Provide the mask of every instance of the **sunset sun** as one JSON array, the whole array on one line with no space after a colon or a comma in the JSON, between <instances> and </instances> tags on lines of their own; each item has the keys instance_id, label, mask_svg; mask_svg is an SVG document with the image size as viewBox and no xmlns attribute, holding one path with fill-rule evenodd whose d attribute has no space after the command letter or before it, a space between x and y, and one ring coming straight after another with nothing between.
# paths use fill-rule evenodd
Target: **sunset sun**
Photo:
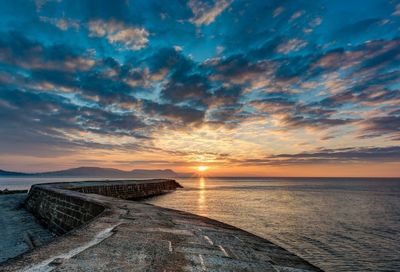
<instances>
[{"instance_id":1,"label":"sunset sun","mask_svg":"<svg viewBox=\"0 0 400 272\"><path fill-rule=\"evenodd\" d=\"M201 165L197 167L197 170L200 172L204 172L208 170L208 167L203 165Z\"/></svg>"}]
</instances>

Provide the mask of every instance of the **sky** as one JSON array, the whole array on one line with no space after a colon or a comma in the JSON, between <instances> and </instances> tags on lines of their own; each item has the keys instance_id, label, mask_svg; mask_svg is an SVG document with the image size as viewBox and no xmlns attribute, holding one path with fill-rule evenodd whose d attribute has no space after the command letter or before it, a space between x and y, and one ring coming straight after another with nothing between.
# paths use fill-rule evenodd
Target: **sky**
<instances>
[{"instance_id":1,"label":"sky","mask_svg":"<svg viewBox=\"0 0 400 272\"><path fill-rule=\"evenodd\" d=\"M34 172L85 166L111 167L122 169L172 169L179 172L194 172L199 165L207 167L208 175L221 176L400 176L400 0L306 0L286 1L282 0L146 1L116 0L14 0L0 2L0 169Z\"/></svg>"}]
</instances>

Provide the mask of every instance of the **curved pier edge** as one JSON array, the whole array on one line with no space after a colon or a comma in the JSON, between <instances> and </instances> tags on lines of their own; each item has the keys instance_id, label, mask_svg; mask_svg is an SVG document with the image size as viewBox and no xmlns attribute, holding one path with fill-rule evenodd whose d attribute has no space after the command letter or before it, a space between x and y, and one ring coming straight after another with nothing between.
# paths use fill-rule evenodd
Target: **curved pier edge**
<instances>
[{"instance_id":1,"label":"curved pier edge","mask_svg":"<svg viewBox=\"0 0 400 272\"><path fill-rule=\"evenodd\" d=\"M232 226L211 219L180 211L127 200L141 198L166 193L181 187L175 180L153 180L107 181L40 184L32 186L25 206L53 231L61 235L52 242L21 255L0 265L0 271L172 271L276 271L289 272L322 271L301 258L262 238Z\"/></svg>"}]
</instances>

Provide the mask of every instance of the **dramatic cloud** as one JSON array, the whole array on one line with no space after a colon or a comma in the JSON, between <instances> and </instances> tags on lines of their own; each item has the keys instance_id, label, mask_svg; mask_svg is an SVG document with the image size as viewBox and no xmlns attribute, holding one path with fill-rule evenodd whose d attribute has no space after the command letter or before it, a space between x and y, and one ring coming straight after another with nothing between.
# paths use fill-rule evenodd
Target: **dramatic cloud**
<instances>
[{"instance_id":1,"label":"dramatic cloud","mask_svg":"<svg viewBox=\"0 0 400 272\"><path fill-rule=\"evenodd\" d=\"M96 163L94 154L82 154L89 150L102 150L103 161L147 161L153 165L172 162L183 167L199 161L223 165L237 161L247 166L264 164L274 166L314 162L338 163L347 161L360 163L373 162L386 165L399 160L393 155L400 140L399 108L400 100L400 69L399 5L392 1L371 0L364 3L361 11L353 1L258 1L198 0L182 1L86 0L76 2L55 0L27 1L0 1L0 154L18 153L25 162L30 155L59 157L64 153L79 154L79 160ZM344 15L347 20L337 20Z\"/></svg>"},{"instance_id":2,"label":"dramatic cloud","mask_svg":"<svg viewBox=\"0 0 400 272\"><path fill-rule=\"evenodd\" d=\"M148 42L149 33L146 29L138 27L129 27L120 22L114 20L108 21L94 20L89 22L89 27L90 37L105 37L111 43L121 44L125 49L139 50L147 46Z\"/></svg>"}]
</instances>

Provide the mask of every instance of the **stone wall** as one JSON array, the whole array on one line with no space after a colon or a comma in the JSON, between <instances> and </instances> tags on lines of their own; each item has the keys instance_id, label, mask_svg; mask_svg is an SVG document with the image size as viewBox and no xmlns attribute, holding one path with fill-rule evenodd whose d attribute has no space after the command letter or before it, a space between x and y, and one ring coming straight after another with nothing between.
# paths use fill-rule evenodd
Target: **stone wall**
<instances>
[{"instance_id":1,"label":"stone wall","mask_svg":"<svg viewBox=\"0 0 400 272\"><path fill-rule=\"evenodd\" d=\"M76 196L72 196L67 193L67 191L63 192L59 192L56 190L49 189L38 186L33 186L25 203L26 208L37 217L37 219L49 228L53 233L60 235L65 233L91 220L101 213L105 208L105 207Z\"/></svg>"},{"instance_id":2,"label":"stone wall","mask_svg":"<svg viewBox=\"0 0 400 272\"><path fill-rule=\"evenodd\" d=\"M115 181L93 182L80 182L49 184L43 184L33 185L25 203L26 208L32 213L46 226L54 233L60 235L88 222L103 212L106 207L90 200L84 194L96 194L124 199L138 199L163 194L181 187L175 180L150 180L148 181Z\"/></svg>"},{"instance_id":3,"label":"stone wall","mask_svg":"<svg viewBox=\"0 0 400 272\"><path fill-rule=\"evenodd\" d=\"M139 199L162 194L169 192L177 188L182 187L174 180L164 180L161 182L154 182L131 184L117 184L97 185L80 187L74 188L70 188L70 190L77 191L87 194L90 193L98 194L106 196L132 200Z\"/></svg>"}]
</instances>

